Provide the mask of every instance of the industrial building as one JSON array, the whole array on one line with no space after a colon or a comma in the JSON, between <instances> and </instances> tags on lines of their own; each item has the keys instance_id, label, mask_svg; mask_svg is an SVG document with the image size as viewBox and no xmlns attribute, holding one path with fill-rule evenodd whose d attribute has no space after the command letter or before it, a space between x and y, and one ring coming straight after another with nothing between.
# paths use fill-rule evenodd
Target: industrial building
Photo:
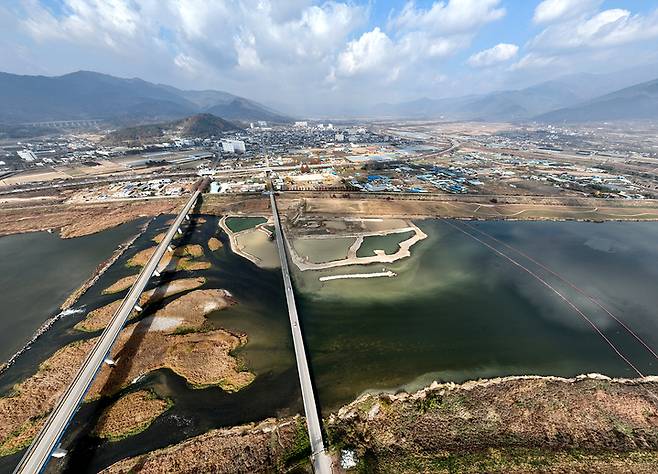
<instances>
[{"instance_id":1,"label":"industrial building","mask_svg":"<svg viewBox=\"0 0 658 474\"><path fill-rule=\"evenodd\" d=\"M245 141L232 139L222 140L221 144L223 153L238 153L242 154L246 152Z\"/></svg>"}]
</instances>

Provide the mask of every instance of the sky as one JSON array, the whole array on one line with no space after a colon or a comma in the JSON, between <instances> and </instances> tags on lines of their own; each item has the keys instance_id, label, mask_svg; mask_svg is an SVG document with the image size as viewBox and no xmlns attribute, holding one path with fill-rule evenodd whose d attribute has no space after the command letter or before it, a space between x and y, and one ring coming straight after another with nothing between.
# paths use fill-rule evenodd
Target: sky
<instances>
[{"instance_id":1,"label":"sky","mask_svg":"<svg viewBox=\"0 0 658 474\"><path fill-rule=\"evenodd\" d=\"M79 70L91 70L123 77L136 77L185 89L217 89L244 96L293 113L321 114L323 110L354 109L384 102L394 103L426 97L439 98L525 87L560 75L583 72L604 73L658 62L658 0L405 0L326 1L298 0L3 0L0 4L0 71L23 74L60 75Z\"/></svg>"}]
</instances>

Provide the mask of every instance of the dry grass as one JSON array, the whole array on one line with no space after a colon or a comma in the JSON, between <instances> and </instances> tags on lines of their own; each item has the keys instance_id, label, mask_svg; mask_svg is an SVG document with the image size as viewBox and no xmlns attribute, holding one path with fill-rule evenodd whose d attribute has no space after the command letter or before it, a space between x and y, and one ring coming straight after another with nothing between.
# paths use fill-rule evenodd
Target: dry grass
<instances>
[{"instance_id":1,"label":"dry grass","mask_svg":"<svg viewBox=\"0 0 658 474\"><path fill-rule=\"evenodd\" d=\"M205 278L201 277L180 279L169 282L154 289L144 292L139 299L139 304L143 307L179 293L194 289L202 286L205 282ZM76 330L93 332L102 329L107 326L113 316L121 304L122 300L118 300L109 304L89 312L84 319L74 326Z\"/></svg>"},{"instance_id":2,"label":"dry grass","mask_svg":"<svg viewBox=\"0 0 658 474\"><path fill-rule=\"evenodd\" d=\"M100 437L115 441L137 434L145 430L159 416L172 406L170 401L157 397L153 392L146 390L140 390L126 395L120 398L112 405L103 412L94 430L95 434Z\"/></svg>"}]
</instances>

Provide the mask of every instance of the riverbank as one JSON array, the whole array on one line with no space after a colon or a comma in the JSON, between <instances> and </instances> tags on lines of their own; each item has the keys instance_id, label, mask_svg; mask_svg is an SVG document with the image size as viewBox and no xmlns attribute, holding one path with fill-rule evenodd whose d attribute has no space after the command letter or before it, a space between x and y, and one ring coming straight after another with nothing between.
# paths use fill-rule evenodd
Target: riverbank
<instances>
[{"instance_id":1,"label":"riverbank","mask_svg":"<svg viewBox=\"0 0 658 474\"><path fill-rule=\"evenodd\" d=\"M271 225L271 217L255 216L245 217L224 215L219 222L219 226L228 236L231 249L234 253L250 261L261 268L276 268L280 265L277 250L272 238L272 232L268 229L268 225ZM233 220L233 228L228 223ZM239 223L243 218L247 222Z\"/></svg>"},{"instance_id":2,"label":"riverbank","mask_svg":"<svg viewBox=\"0 0 658 474\"><path fill-rule=\"evenodd\" d=\"M658 200L614 200L595 198L553 198L537 196L491 196L421 195L350 193L339 196L315 192L287 192L281 194L278 200L282 214L296 210L303 201L308 214L341 216L345 215L364 216L399 217L413 219L440 217L449 218L531 220L628 221L658 220ZM69 238L98 232L141 217L172 213L179 209L183 201L178 198L160 199L138 199L127 201L80 204L55 203L40 205L24 205L15 202L0 204L0 220L4 223L0 235L60 229L62 238ZM205 195L199 212L218 216L227 214L246 215L269 215L268 201L260 195L216 195Z\"/></svg>"},{"instance_id":3,"label":"riverbank","mask_svg":"<svg viewBox=\"0 0 658 474\"><path fill-rule=\"evenodd\" d=\"M281 420L266 420L261 423L211 431L205 434L154 452L121 461L100 472L104 474L116 474L129 472L152 473L175 472L251 473L262 472L287 472L298 463L305 464L309 444L303 419L297 417Z\"/></svg>"},{"instance_id":4,"label":"riverbank","mask_svg":"<svg viewBox=\"0 0 658 474\"><path fill-rule=\"evenodd\" d=\"M329 419L326 426L334 445L354 450L364 464L376 466L380 472L483 472L601 472L602 467L610 471L610 466L625 466L619 472L645 472L658 458L658 376L639 379L612 379L594 374L570 379L555 377L509 377L468 382L463 384L437 383L412 394L367 394L343 408Z\"/></svg>"},{"instance_id":5,"label":"riverbank","mask_svg":"<svg viewBox=\"0 0 658 474\"><path fill-rule=\"evenodd\" d=\"M122 244L120 244L110 258L100 264L89 279L82 284L75 292L71 294L61 306L61 310L66 310L73 306L84 293L96 283L99 279L126 251L146 230L148 228L149 222L145 222L142 226L139 233L127 241Z\"/></svg>"},{"instance_id":6,"label":"riverbank","mask_svg":"<svg viewBox=\"0 0 658 474\"><path fill-rule=\"evenodd\" d=\"M151 217L163 214L176 214L184 201L178 198L153 200L138 200L127 202L111 202L99 204L57 204L21 207L0 206L0 221L4 223L0 232L0 236L20 233L42 231L59 231L60 237L65 239L93 234L142 217Z\"/></svg>"},{"instance_id":7,"label":"riverbank","mask_svg":"<svg viewBox=\"0 0 658 474\"><path fill-rule=\"evenodd\" d=\"M467 382L463 384L435 384L414 393L386 394L367 394L344 407L324 422L336 464L347 452L356 459L356 472L518 473L599 472L632 473L653 473L658 459L658 377L628 380L589 375L570 379L555 377L511 377ZM127 472L138 467L141 473L169 472L181 469L198 472L267 472L281 469L282 453L295 453L297 459L304 459L309 453L308 440L293 433L299 419L283 419L210 432L164 449L121 461L105 469L105 473Z\"/></svg>"}]
</instances>

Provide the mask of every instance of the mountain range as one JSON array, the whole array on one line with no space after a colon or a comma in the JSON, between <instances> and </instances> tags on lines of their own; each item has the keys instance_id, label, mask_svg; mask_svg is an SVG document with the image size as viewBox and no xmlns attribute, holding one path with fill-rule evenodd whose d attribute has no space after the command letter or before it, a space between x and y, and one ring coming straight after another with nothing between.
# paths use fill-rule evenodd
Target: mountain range
<instances>
[{"instance_id":1,"label":"mountain range","mask_svg":"<svg viewBox=\"0 0 658 474\"><path fill-rule=\"evenodd\" d=\"M537 116L536 121L547 122L589 122L647 119L658 119L658 79L618 90L581 103L571 107L566 107Z\"/></svg>"},{"instance_id":2,"label":"mountain range","mask_svg":"<svg viewBox=\"0 0 658 474\"><path fill-rule=\"evenodd\" d=\"M261 120L277 123L291 122L291 118L257 102L222 91L210 90L183 90L138 79L124 79L94 72L81 71L57 77L28 76L0 73L0 123L5 125L64 120L101 119L119 126L172 121L203 113L210 114L232 122L247 122ZM559 122L610 121L615 120L658 119L658 64L649 64L642 67L606 74L572 74L521 89L497 91L485 94L439 99L424 98L395 104L379 104L365 109L355 109L347 116L367 118L469 120L474 121Z\"/></svg>"},{"instance_id":3,"label":"mountain range","mask_svg":"<svg viewBox=\"0 0 658 474\"><path fill-rule=\"evenodd\" d=\"M18 75L0 72L0 123L9 124L67 120L100 119L125 124L177 119L200 113L210 113L229 120L244 121L265 120L275 122L288 122L289 118L259 103L226 92L210 90L202 91L187 91L164 85L155 84L139 79L126 79L88 71L80 71L56 77Z\"/></svg>"},{"instance_id":4,"label":"mountain range","mask_svg":"<svg viewBox=\"0 0 658 474\"><path fill-rule=\"evenodd\" d=\"M492 92L487 94L441 99L426 98L395 104L379 104L370 109L366 114L373 117L406 118L440 118L449 120L505 121L577 122L628 119L658 119L658 103L655 92L655 79L658 75L658 65L654 64L639 68L601 75L584 73L568 75L522 89Z\"/></svg>"}]
</instances>

